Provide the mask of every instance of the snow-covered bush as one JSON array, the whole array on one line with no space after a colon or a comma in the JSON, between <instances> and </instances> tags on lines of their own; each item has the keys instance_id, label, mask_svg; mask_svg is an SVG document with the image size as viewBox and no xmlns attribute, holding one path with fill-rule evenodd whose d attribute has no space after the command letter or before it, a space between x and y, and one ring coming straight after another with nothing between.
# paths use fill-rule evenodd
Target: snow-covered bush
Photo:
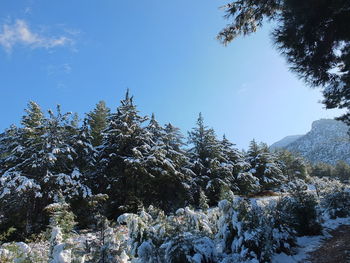
<instances>
[{"instance_id":1,"label":"snow-covered bush","mask_svg":"<svg viewBox=\"0 0 350 263\"><path fill-rule=\"evenodd\" d=\"M337 191L330 193L326 196L324 197L323 204L330 217L330 218L334 219L338 217L346 217L350 215L350 193L349 189L342 188Z\"/></svg>"},{"instance_id":2,"label":"snow-covered bush","mask_svg":"<svg viewBox=\"0 0 350 263\"><path fill-rule=\"evenodd\" d=\"M33 263L31 262L40 263L46 263L47 261L46 255L44 255L37 250L34 250L24 242L12 242L14 243L9 243L3 244L0 248L0 262L3 263Z\"/></svg>"},{"instance_id":3,"label":"snow-covered bush","mask_svg":"<svg viewBox=\"0 0 350 263\"><path fill-rule=\"evenodd\" d=\"M72 261L70 244L65 242L64 241L62 232L61 227L57 226L52 228L50 243L49 263L71 263Z\"/></svg>"},{"instance_id":4,"label":"snow-covered bush","mask_svg":"<svg viewBox=\"0 0 350 263\"><path fill-rule=\"evenodd\" d=\"M129 232L129 250L132 257L136 258L138 262L201 262L200 259L204 262L214 262L215 255L215 247L212 238L216 228L217 210L211 209L204 212L192 210L188 207L176 211L176 215L166 216L160 211L151 207L147 211L142 210L139 215L133 214L124 214L118 218L118 222L127 224Z\"/></svg>"},{"instance_id":5,"label":"snow-covered bush","mask_svg":"<svg viewBox=\"0 0 350 263\"><path fill-rule=\"evenodd\" d=\"M315 193L309 192L304 189L298 186L291 192L290 196L284 197L281 201L281 206L285 212L289 217L289 226L297 231L298 236L311 235L316 235L320 233L322 229L320 222L320 211L318 205L318 201L317 197Z\"/></svg>"},{"instance_id":6,"label":"snow-covered bush","mask_svg":"<svg viewBox=\"0 0 350 263\"><path fill-rule=\"evenodd\" d=\"M99 214L97 226L98 230L96 237L90 241L88 245L90 249L89 250L86 256L86 262L92 262L105 263L122 262L120 257L123 255L124 248L124 244L123 235L119 233L117 228L113 227L109 221L103 216ZM127 257L125 254L123 257Z\"/></svg>"},{"instance_id":7,"label":"snow-covered bush","mask_svg":"<svg viewBox=\"0 0 350 263\"><path fill-rule=\"evenodd\" d=\"M50 225L51 229L56 228L54 227L59 227L64 239L66 239L71 233L73 229L76 224L75 219L75 215L70 211L70 207L68 203L66 203L62 195L59 195L59 196L56 203L53 203L47 206L45 209L51 215L50 218Z\"/></svg>"},{"instance_id":8,"label":"snow-covered bush","mask_svg":"<svg viewBox=\"0 0 350 263\"><path fill-rule=\"evenodd\" d=\"M129 237L128 252L135 262L234 262L268 262L273 254L281 252L292 255L292 249L295 244L295 238L296 232L289 226L287 210L282 209L283 203L277 202L272 202L268 205L262 205L253 200L232 197L230 201L224 200L219 202L218 208L197 211L189 208L178 209L175 215L165 216L162 212L151 207L148 211L143 210L138 214L125 214L119 217L118 222L127 224Z\"/></svg>"},{"instance_id":9,"label":"snow-covered bush","mask_svg":"<svg viewBox=\"0 0 350 263\"><path fill-rule=\"evenodd\" d=\"M50 239L49 260L50 263L68 263L72 262L72 244L67 240L72 234L73 229L76 224L75 219L75 215L70 211L70 207L65 201L62 195L59 193L57 202L49 205L44 209L51 214L50 221L51 235Z\"/></svg>"},{"instance_id":10,"label":"snow-covered bush","mask_svg":"<svg viewBox=\"0 0 350 263\"><path fill-rule=\"evenodd\" d=\"M340 217L345 217L350 215L350 189L348 185L342 183L338 180L327 178L314 178L313 183L315 186L316 191L320 199L322 209L325 215L333 219Z\"/></svg>"},{"instance_id":11,"label":"snow-covered bush","mask_svg":"<svg viewBox=\"0 0 350 263\"><path fill-rule=\"evenodd\" d=\"M258 262L264 262L269 261L273 253L282 252L291 253L290 249L295 243L294 231L286 225L286 218L281 215L279 207L274 203L268 206L260 206L256 203L246 199L237 199L232 202L224 200L219 203L220 212L220 217L218 221L218 231L216 236L220 252L224 254L225 262L229 262L227 258L236 259L232 262L243 262L251 260Z\"/></svg>"},{"instance_id":12,"label":"snow-covered bush","mask_svg":"<svg viewBox=\"0 0 350 263\"><path fill-rule=\"evenodd\" d=\"M238 190L237 192L242 195L254 194L260 191L261 189L261 187L259 183L259 179L256 177L251 174L253 173L247 172L241 172L243 173L239 173L236 177L236 179Z\"/></svg>"}]
</instances>

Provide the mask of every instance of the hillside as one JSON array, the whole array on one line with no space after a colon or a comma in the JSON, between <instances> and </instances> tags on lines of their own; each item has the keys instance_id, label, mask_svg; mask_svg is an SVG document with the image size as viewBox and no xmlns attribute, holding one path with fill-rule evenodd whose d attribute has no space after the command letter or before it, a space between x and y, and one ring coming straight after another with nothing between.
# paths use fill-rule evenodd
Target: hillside
<instances>
[{"instance_id":1,"label":"hillside","mask_svg":"<svg viewBox=\"0 0 350 263\"><path fill-rule=\"evenodd\" d=\"M348 133L348 127L342 122L330 119L322 119L313 122L311 130L306 134L302 136L297 135L293 136L289 136L275 143L270 146L271 149L283 148L300 154L306 159L313 163L323 162L325 163L334 164L341 160L350 163L350 142Z\"/></svg>"}]
</instances>

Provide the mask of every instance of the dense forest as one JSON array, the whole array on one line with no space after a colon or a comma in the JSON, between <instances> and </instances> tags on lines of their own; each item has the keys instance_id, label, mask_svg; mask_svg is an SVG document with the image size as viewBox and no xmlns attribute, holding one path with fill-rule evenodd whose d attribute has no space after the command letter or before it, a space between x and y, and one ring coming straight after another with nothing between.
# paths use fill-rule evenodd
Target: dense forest
<instances>
[{"instance_id":1,"label":"dense forest","mask_svg":"<svg viewBox=\"0 0 350 263\"><path fill-rule=\"evenodd\" d=\"M270 151L268 145L252 140L247 151L240 151L225 136L218 138L213 129L207 127L201 114L186 139L179 130L170 123L163 126L154 117L141 116L128 91L114 113L102 101L81 120L77 114L63 113L58 105L55 112L50 110L45 114L36 102L29 102L19 127L12 125L0 136L0 242L47 240L51 234L49 250L39 257L49 257L52 262L128 262L128 258L140 259L132 262L249 262L245 260L269 261L273 253L280 252L291 254L297 236L319 234L322 228L321 212L331 218L342 217L349 215L350 195L347 184L350 174L350 165L340 161L336 166L321 164L308 164L301 157L284 150ZM64 242L79 231L89 231L96 234L95 239L84 241L88 247L82 248ZM10 262L21 250L26 243L6 243L14 246L0 251L1 262ZM256 197L270 195L274 202L261 206L256 203ZM27 253L22 262L42 262Z\"/></svg>"}]
</instances>

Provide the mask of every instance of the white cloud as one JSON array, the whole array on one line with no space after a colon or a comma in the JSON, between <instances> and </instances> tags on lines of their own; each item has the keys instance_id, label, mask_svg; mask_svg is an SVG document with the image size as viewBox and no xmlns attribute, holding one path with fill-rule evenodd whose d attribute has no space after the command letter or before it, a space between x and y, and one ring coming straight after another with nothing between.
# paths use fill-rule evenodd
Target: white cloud
<instances>
[{"instance_id":1,"label":"white cloud","mask_svg":"<svg viewBox=\"0 0 350 263\"><path fill-rule=\"evenodd\" d=\"M7 52L11 52L14 46L18 44L30 47L31 48L44 48L48 49L56 47L69 45L73 43L73 40L65 36L51 37L45 36L39 33L35 33L24 20L17 20L12 24L2 24L2 33L0 30L0 44Z\"/></svg>"}]
</instances>

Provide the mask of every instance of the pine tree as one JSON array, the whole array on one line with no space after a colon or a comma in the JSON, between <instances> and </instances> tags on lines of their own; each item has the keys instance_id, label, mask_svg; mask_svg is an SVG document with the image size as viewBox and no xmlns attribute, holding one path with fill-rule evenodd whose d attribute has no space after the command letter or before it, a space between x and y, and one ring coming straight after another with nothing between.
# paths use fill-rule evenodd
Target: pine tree
<instances>
[{"instance_id":1,"label":"pine tree","mask_svg":"<svg viewBox=\"0 0 350 263\"><path fill-rule=\"evenodd\" d=\"M44 119L44 115L40 107L36 102L30 101L28 104L27 109L25 109L26 115L23 116L21 124L23 125L25 133L26 138L37 139L42 133L43 132L39 132L43 130L42 124L43 126Z\"/></svg>"},{"instance_id":2,"label":"pine tree","mask_svg":"<svg viewBox=\"0 0 350 263\"><path fill-rule=\"evenodd\" d=\"M105 189L110 198L109 211L108 215L110 216L115 213L130 210L136 211L138 206L142 203L140 199L142 195L145 171L141 164L141 160L149 150L150 139L146 131L142 128L142 124L148 119L139 115L136 107L133 102L133 97L129 97L129 91L127 91L125 99L121 101L121 105L117 108L117 112L112 114L109 119L107 128L105 128L103 142L99 155L99 170L97 173L98 188Z\"/></svg>"},{"instance_id":3,"label":"pine tree","mask_svg":"<svg viewBox=\"0 0 350 263\"><path fill-rule=\"evenodd\" d=\"M145 193L144 205L154 205L166 211L171 211L183 206L189 202L190 198L189 184L191 178L188 170L186 170L183 166L187 164L187 159L180 147L181 140L176 133L176 128L168 125L168 129L166 130L157 122L153 113L149 125L145 128L150 139L149 150L141 161L143 166L148 174L150 179L145 183L149 185Z\"/></svg>"},{"instance_id":4,"label":"pine tree","mask_svg":"<svg viewBox=\"0 0 350 263\"><path fill-rule=\"evenodd\" d=\"M97 146L98 146L102 144L103 135L103 131L107 128L109 115L110 115L110 110L106 105L104 101L99 101L94 110L87 114L88 125L89 125L93 139L92 145Z\"/></svg>"},{"instance_id":5,"label":"pine tree","mask_svg":"<svg viewBox=\"0 0 350 263\"><path fill-rule=\"evenodd\" d=\"M242 176L241 172L245 171L251 166L245 160L244 155L238 149L234 148L234 144L229 141L224 134L222 141L220 141L220 164L217 169L217 172L222 180L227 185L230 190L236 193L241 193L242 180L241 176Z\"/></svg>"},{"instance_id":6,"label":"pine tree","mask_svg":"<svg viewBox=\"0 0 350 263\"><path fill-rule=\"evenodd\" d=\"M64 198L60 192L56 198L56 202L49 205L44 209L51 214L50 218L50 222L51 234L50 240L49 263L57 263L66 262L68 263L72 261L72 257L71 244L69 244L68 239L73 229L76 224L74 214L70 210L69 205L65 202Z\"/></svg>"},{"instance_id":7,"label":"pine tree","mask_svg":"<svg viewBox=\"0 0 350 263\"><path fill-rule=\"evenodd\" d=\"M188 152L189 157L192 164L192 168L195 174L195 181L197 185L196 195L197 197L196 203L198 204L199 193L199 187L203 188L209 200L209 205L214 205L218 201L218 197L221 192L221 187L225 186L225 183L218 177L217 170L220 165L220 143L217 139L214 130L205 126L202 115L200 112L197 122L197 127L193 128L189 133L189 137L188 141L192 147Z\"/></svg>"},{"instance_id":8,"label":"pine tree","mask_svg":"<svg viewBox=\"0 0 350 263\"><path fill-rule=\"evenodd\" d=\"M0 140L0 145L1 149L0 156L0 174L4 174L3 173L7 168L12 166L16 164L17 159L13 153L16 152L22 152L23 146L22 147L23 142L22 129L19 128L14 125L11 125L10 128L6 129L4 133L1 135Z\"/></svg>"},{"instance_id":9,"label":"pine tree","mask_svg":"<svg viewBox=\"0 0 350 263\"><path fill-rule=\"evenodd\" d=\"M290 152L286 150L280 150L276 152L277 162L278 162L283 174L287 177L288 181L290 181L298 178L301 179L305 179L307 175L306 163L302 157Z\"/></svg>"},{"instance_id":10,"label":"pine tree","mask_svg":"<svg viewBox=\"0 0 350 263\"><path fill-rule=\"evenodd\" d=\"M68 200L78 196L85 197L91 194L90 188L86 184L86 180L80 169L81 163L77 162L78 158L75 150L71 144L71 136L78 133L74 129L70 124L70 113L62 114L58 105L56 115L51 111L49 111L49 117L41 117L39 108L35 103L30 103L27 113L23 118L23 129L19 129L17 145L12 151L11 158L6 158L4 164L5 168L1 176L1 193L0 198L4 205L10 209L11 205L19 199L22 200L19 204L7 212L9 222L16 222L16 227L19 231L24 227L23 233L29 234L40 230L45 222L46 218L42 211L44 207L50 203L57 195L60 190ZM16 216L17 221L13 221Z\"/></svg>"},{"instance_id":11,"label":"pine tree","mask_svg":"<svg viewBox=\"0 0 350 263\"><path fill-rule=\"evenodd\" d=\"M35 178L36 174L27 171L23 168L31 165L28 159L33 154L30 149L32 145L37 145L43 133L43 126L44 117L39 105L33 102L29 102L26 110L25 108L26 115L23 116L22 121L23 128L12 127L6 133L8 134L3 139L8 156L2 160L2 163L0 195L2 211L5 216L5 220L4 225L14 223L13 226L27 234L32 232L33 218L35 214L34 208L35 204L34 200L37 194L41 189L40 185ZM16 223L11 219L17 217ZM14 203L20 203L17 205Z\"/></svg>"},{"instance_id":12,"label":"pine tree","mask_svg":"<svg viewBox=\"0 0 350 263\"><path fill-rule=\"evenodd\" d=\"M77 195L69 200L72 208L73 212L77 215L78 221L81 227L87 227L90 222L91 224L91 217L89 208L89 201L92 195L92 190L95 186L94 174L96 163L97 154L97 150L92 146L92 137L89 130L86 119L85 119L82 126L77 128L75 132L69 139L69 143L74 151L73 160L74 158L74 166L75 174L79 177L80 181L83 185L87 186L88 192L86 192L86 195Z\"/></svg>"},{"instance_id":13,"label":"pine tree","mask_svg":"<svg viewBox=\"0 0 350 263\"><path fill-rule=\"evenodd\" d=\"M285 178L278 164L274 155L270 153L268 148L266 144L257 144L255 140L252 140L250 144L246 159L249 163L251 167L249 171L252 175L259 179L259 183L263 191L264 190L270 190L275 187L283 183Z\"/></svg>"}]
</instances>

